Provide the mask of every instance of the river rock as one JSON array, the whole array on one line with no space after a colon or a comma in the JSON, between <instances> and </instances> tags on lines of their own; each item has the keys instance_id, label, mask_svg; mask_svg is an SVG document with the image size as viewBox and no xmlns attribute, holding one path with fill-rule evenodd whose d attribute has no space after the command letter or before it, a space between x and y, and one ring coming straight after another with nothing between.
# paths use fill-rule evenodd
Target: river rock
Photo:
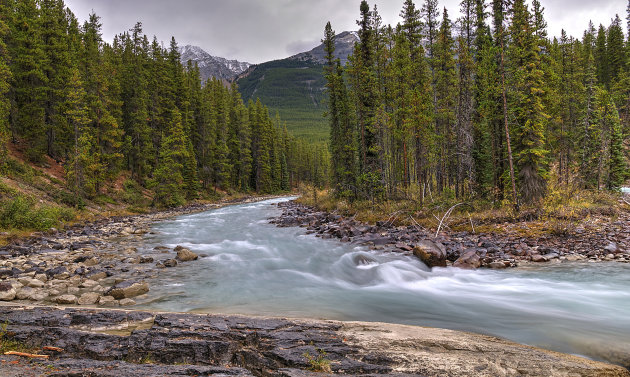
<instances>
[{"instance_id":1,"label":"river rock","mask_svg":"<svg viewBox=\"0 0 630 377\"><path fill-rule=\"evenodd\" d=\"M413 254L417 257L430 268L435 267L447 267L446 259L447 255L446 250L443 244L439 242L435 242L428 240L418 242L413 249Z\"/></svg>"},{"instance_id":2,"label":"river rock","mask_svg":"<svg viewBox=\"0 0 630 377\"><path fill-rule=\"evenodd\" d=\"M68 305L73 305L77 303L77 298L75 295L69 294L65 294L67 295L62 295L56 298L55 301L57 304Z\"/></svg>"},{"instance_id":3,"label":"river rock","mask_svg":"<svg viewBox=\"0 0 630 377\"><path fill-rule=\"evenodd\" d=\"M7 282L0 282L0 301L10 301L15 299L16 295L16 290L11 283Z\"/></svg>"},{"instance_id":4,"label":"river rock","mask_svg":"<svg viewBox=\"0 0 630 377\"><path fill-rule=\"evenodd\" d=\"M547 257L542 255L536 254L537 255L532 255L531 259L533 263L534 262L546 262L548 261Z\"/></svg>"},{"instance_id":5,"label":"river rock","mask_svg":"<svg viewBox=\"0 0 630 377\"><path fill-rule=\"evenodd\" d=\"M610 253L614 254L620 252L620 251L616 243L612 242L606 246L605 245L604 250Z\"/></svg>"},{"instance_id":6,"label":"river rock","mask_svg":"<svg viewBox=\"0 0 630 377\"><path fill-rule=\"evenodd\" d=\"M506 269L509 265L509 261L507 265L505 262L499 261L495 261L488 264L488 267L492 269Z\"/></svg>"},{"instance_id":7,"label":"river rock","mask_svg":"<svg viewBox=\"0 0 630 377\"><path fill-rule=\"evenodd\" d=\"M136 303L133 299L127 298L126 298L119 301L119 303L120 306L131 306L136 304Z\"/></svg>"},{"instance_id":8,"label":"river rock","mask_svg":"<svg viewBox=\"0 0 630 377\"><path fill-rule=\"evenodd\" d=\"M78 300L78 304L81 305L92 305L96 304L99 300L100 296L98 293L91 292L87 292L80 296Z\"/></svg>"},{"instance_id":9,"label":"river rock","mask_svg":"<svg viewBox=\"0 0 630 377\"><path fill-rule=\"evenodd\" d=\"M176 258L180 261L184 262L189 261L196 260L198 259L198 255L186 248L182 248L178 250L177 251L177 256Z\"/></svg>"},{"instance_id":10,"label":"river rock","mask_svg":"<svg viewBox=\"0 0 630 377\"><path fill-rule=\"evenodd\" d=\"M93 288L99 284L95 281L90 279L87 279L85 280L79 284L79 288Z\"/></svg>"},{"instance_id":11,"label":"river rock","mask_svg":"<svg viewBox=\"0 0 630 377\"><path fill-rule=\"evenodd\" d=\"M475 269L481 267L481 260L478 254L476 249L472 249L470 250L464 251L463 255L458 258L453 264L453 268L454 267L465 269Z\"/></svg>"},{"instance_id":12,"label":"river rock","mask_svg":"<svg viewBox=\"0 0 630 377\"><path fill-rule=\"evenodd\" d=\"M29 287L23 287L16 291L16 293L15 298L19 300L26 300L30 299L32 295L36 293L36 289Z\"/></svg>"},{"instance_id":13,"label":"river rock","mask_svg":"<svg viewBox=\"0 0 630 377\"><path fill-rule=\"evenodd\" d=\"M173 259L168 259L164 261L162 263L164 267L176 267L178 263L177 260Z\"/></svg>"},{"instance_id":14,"label":"river rock","mask_svg":"<svg viewBox=\"0 0 630 377\"><path fill-rule=\"evenodd\" d=\"M154 262L154 258L153 257L143 256L141 258L140 256L139 263L142 264L150 263Z\"/></svg>"},{"instance_id":15,"label":"river rock","mask_svg":"<svg viewBox=\"0 0 630 377\"><path fill-rule=\"evenodd\" d=\"M118 306L119 304L119 302L113 297L108 295L106 296L101 296L98 301L98 304L102 306L109 307Z\"/></svg>"},{"instance_id":16,"label":"river rock","mask_svg":"<svg viewBox=\"0 0 630 377\"><path fill-rule=\"evenodd\" d=\"M138 296L146 293L150 290L148 284L145 282L125 281L116 285L107 293L110 295L119 300L126 298L130 298Z\"/></svg>"}]
</instances>

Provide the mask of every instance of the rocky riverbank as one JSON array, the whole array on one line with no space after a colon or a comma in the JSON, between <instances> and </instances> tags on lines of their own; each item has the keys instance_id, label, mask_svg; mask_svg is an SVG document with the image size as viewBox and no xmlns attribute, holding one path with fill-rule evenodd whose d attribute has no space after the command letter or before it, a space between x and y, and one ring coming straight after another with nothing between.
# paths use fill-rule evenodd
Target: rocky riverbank
<instances>
[{"instance_id":1,"label":"rocky riverbank","mask_svg":"<svg viewBox=\"0 0 630 377\"><path fill-rule=\"evenodd\" d=\"M11 301L67 305L97 305L107 307L130 306L135 304L134 298L148 292L150 288L146 280L156 276L161 268L175 268L182 263L190 263L199 257L190 250L180 247L173 248L157 247L149 253L139 253L143 236L150 232L150 225L155 222L177 216L219 208L226 205L252 202L267 199L272 197L250 197L241 199L212 204L198 204L150 214L124 217L114 217L79 225L63 231L53 229L45 233L37 233L29 238L16 241L0 249L0 301Z\"/></svg>"},{"instance_id":2,"label":"rocky riverbank","mask_svg":"<svg viewBox=\"0 0 630 377\"><path fill-rule=\"evenodd\" d=\"M19 359L9 356L0 356L0 369L4 377L41 376L67 377L72 376L106 377L124 375L139 377L172 375L197 376L324 376L335 374L367 376L381 375L404 376L599 376L630 377L630 373L621 367L517 344L493 337L442 329L375 323L326 321L234 316L184 314L96 309L9 306L0 306L0 319L9 323L5 336L34 352L46 354L49 358L38 361Z\"/></svg>"},{"instance_id":3,"label":"rocky riverbank","mask_svg":"<svg viewBox=\"0 0 630 377\"><path fill-rule=\"evenodd\" d=\"M527 227L528 223L518 224L509 224L507 232L499 233L474 234L467 232L442 232L436 236L434 232L430 232L417 226L397 227L383 221L370 225L336 214L320 211L314 208L292 201L279 204L283 211L282 215L270 221L281 227L300 226L306 228L308 233L324 238L336 238L342 241L371 247L373 249L414 254L430 267L441 267L452 266L472 269L482 267L500 269L517 266L524 263L560 263L564 261L613 261L630 263L630 215L626 212L621 213L615 221L605 221L597 218L581 223L572 234L558 235L549 234L533 238L525 238L509 229L519 226Z\"/></svg>"}]
</instances>

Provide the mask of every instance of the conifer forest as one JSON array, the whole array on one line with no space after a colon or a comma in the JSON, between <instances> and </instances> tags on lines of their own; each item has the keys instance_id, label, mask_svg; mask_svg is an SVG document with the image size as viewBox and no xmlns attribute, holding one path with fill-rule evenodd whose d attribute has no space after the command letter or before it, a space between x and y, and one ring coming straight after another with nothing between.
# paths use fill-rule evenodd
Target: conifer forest
<instances>
[{"instance_id":1,"label":"conifer forest","mask_svg":"<svg viewBox=\"0 0 630 377\"><path fill-rule=\"evenodd\" d=\"M625 39L622 20L615 14L611 24L595 26L591 22L581 36L570 36L563 31L559 37L548 37L543 4L538 0L527 3L523 0L463 0L460 4L462 17L453 21L448 10L440 8L438 0L426 0L419 4L405 0L398 25L383 25L377 8L362 0L357 24L359 39L348 65L344 67L334 57L334 32L330 23L326 25L323 39L327 54L326 78L329 97L329 121L331 129L331 179L336 196L353 199L374 200L414 197L421 201L430 196L449 195L458 198L483 198L514 207L536 205L546 194L550 185L571 186L593 190L618 190L627 179L630 136L630 41Z\"/></svg>"},{"instance_id":2,"label":"conifer forest","mask_svg":"<svg viewBox=\"0 0 630 377\"><path fill-rule=\"evenodd\" d=\"M177 43L173 37L168 47L144 34L141 23L115 37L112 44L103 42L100 17L93 13L82 26L62 0L1 0L0 5L0 161L5 161L8 141L22 146L30 162L42 162L46 155L63 164L68 185L77 198L94 198L104 185L126 171L137 184L154 191L153 204L159 207L172 207L216 191L272 193L288 191L300 181L321 184L325 181L328 157L326 146L313 146L288 134L284 123L259 102L243 103L237 87L215 79L202 83L197 65L181 63Z\"/></svg>"}]
</instances>

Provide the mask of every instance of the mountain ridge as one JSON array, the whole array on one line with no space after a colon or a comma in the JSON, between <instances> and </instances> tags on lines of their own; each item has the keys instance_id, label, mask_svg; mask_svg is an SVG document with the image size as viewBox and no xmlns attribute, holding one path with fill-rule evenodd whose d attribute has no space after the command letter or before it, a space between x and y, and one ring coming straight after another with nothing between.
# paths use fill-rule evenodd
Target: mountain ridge
<instances>
[{"instance_id":1,"label":"mountain ridge","mask_svg":"<svg viewBox=\"0 0 630 377\"><path fill-rule=\"evenodd\" d=\"M221 80L232 81L242 73L248 69L253 64L246 62L241 62L237 60L232 60L225 58L211 55L199 46L187 45L179 48L182 63L185 64L190 60L197 63L199 69L202 82L214 77Z\"/></svg>"}]
</instances>

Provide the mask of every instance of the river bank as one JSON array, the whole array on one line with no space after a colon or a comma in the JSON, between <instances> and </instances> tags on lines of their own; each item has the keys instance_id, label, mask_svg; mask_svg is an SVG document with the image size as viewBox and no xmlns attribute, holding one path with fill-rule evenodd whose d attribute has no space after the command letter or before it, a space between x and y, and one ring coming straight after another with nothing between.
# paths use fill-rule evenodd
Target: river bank
<instances>
[{"instance_id":1,"label":"river bank","mask_svg":"<svg viewBox=\"0 0 630 377\"><path fill-rule=\"evenodd\" d=\"M527 227L528 223L506 224L506 232L499 233L443 232L436 234L418 226L394 226L386 221L381 221L373 225L366 224L349 217L321 211L316 208L292 201L278 204L284 213L270 221L281 227L290 227L297 226L306 228L308 233L324 238L336 238L344 242L368 246L375 250L398 252L415 255L430 267L442 267L451 266L472 269L483 267L498 269L513 267L529 263L554 263L582 261L594 262L601 261L611 261L630 263L630 215L626 212L621 212L614 221L598 218L583 222L570 234L555 235L551 233L536 237L523 237L521 232L510 232L510 228Z\"/></svg>"},{"instance_id":2,"label":"river bank","mask_svg":"<svg viewBox=\"0 0 630 377\"><path fill-rule=\"evenodd\" d=\"M13 339L37 352L48 355L47 359L31 361L17 360L9 355L0 357L4 377L43 376L65 377L83 375L107 377L125 374L137 377L164 375L231 376L326 376L331 374L368 376L381 375L404 376L508 376L521 375L544 376L594 376L629 377L630 373L623 368L578 357L521 345L493 337L449 330L378 323L326 321L226 315L206 315L96 309L9 306L0 306L0 318L8 322L8 329Z\"/></svg>"},{"instance_id":3,"label":"river bank","mask_svg":"<svg viewBox=\"0 0 630 377\"><path fill-rule=\"evenodd\" d=\"M179 263L191 261L197 258L186 249L159 248L151 257L140 254L136 245L144 235L151 232L150 227L154 223L178 216L206 211L240 203L249 203L276 197L248 197L216 203L190 205L174 209L147 214L106 218L74 226L67 230L61 231L54 229L45 233L35 233L31 237L17 240L10 244L0 248L0 301L13 301L68 305L98 305L108 307L135 305L134 297L145 293L150 289L145 280L156 275L160 269L174 267Z\"/></svg>"}]
</instances>

